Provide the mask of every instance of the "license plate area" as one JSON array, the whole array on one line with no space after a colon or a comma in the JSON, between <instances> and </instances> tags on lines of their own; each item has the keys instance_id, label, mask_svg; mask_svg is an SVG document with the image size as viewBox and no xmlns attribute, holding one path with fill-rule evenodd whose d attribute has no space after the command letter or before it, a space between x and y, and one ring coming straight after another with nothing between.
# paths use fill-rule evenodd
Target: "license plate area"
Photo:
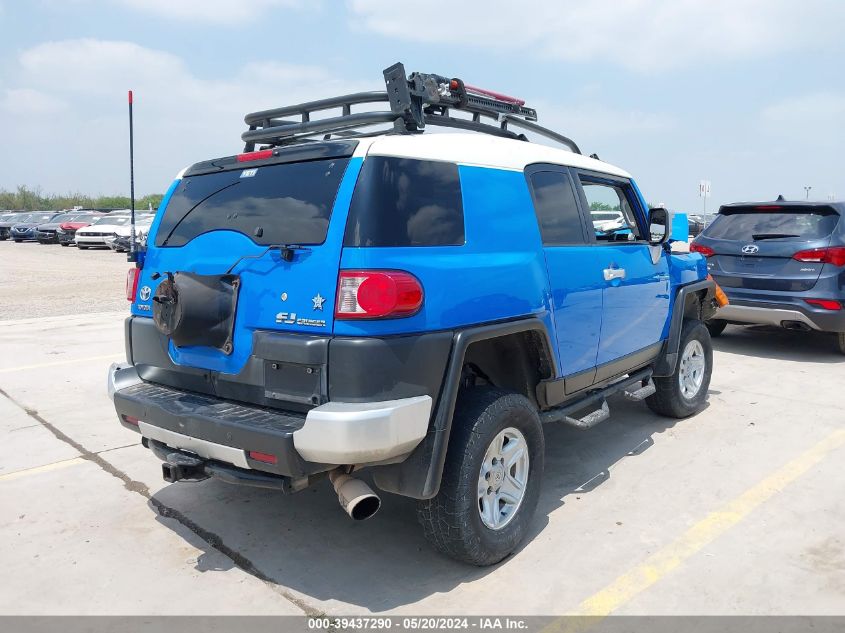
<instances>
[{"instance_id":1,"label":"license plate area","mask_svg":"<svg viewBox=\"0 0 845 633\"><path fill-rule=\"evenodd\" d=\"M318 406L326 401L327 388L325 366L318 364L306 364L278 361L266 360L264 364L265 386L265 397L269 399L302 403L307 405Z\"/></svg>"}]
</instances>

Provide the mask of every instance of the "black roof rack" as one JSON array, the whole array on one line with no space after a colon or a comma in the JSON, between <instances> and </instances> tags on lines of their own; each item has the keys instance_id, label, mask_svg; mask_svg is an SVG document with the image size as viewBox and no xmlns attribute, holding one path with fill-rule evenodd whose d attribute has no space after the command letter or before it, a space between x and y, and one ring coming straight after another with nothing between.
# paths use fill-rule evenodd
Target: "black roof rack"
<instances>
[{"instance_id":1,"label":"black roof rack","mask_svg":"<svg viewBox=\"0 0 845 633\"><path fill-rule=\"evenodd\" d=\"M288 145L332 137L355 138L389 133L404 134L421 133L427 124L480 132L513 139L528 140L524 134L515 132L512 127L521 128L563 144L575 153L582 153L573 140L537 124L537 111L526 106L522 100L466 85L461 79L414 72L407 78L403 64L397 63L383 71L387 90L351 94L247 114L244 121L250 128L242 134L246 152L254 151L257 143L269 147ZM390 110L352 112L352 106L372 103L389 103ZM341 108L341 115L311 121L312 113ZM450 117L450 109L471 113L471 119ZM359 129L373 126L382 126L379 130L363 132ZM299 120L285 118L299 115ZM482 121L482 116L493 121Z\"/></svg>"}]
</instances>

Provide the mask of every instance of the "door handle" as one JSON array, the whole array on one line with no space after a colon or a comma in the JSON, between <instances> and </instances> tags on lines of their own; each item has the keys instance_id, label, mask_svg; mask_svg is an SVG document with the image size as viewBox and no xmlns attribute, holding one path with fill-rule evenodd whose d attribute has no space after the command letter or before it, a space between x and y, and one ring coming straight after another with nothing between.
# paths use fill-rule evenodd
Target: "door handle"
<instances>
[{"instance_id":1,"label":"door handle","mask_svg":"<svg viewBox=\"0 0 845 633\"><path fill-rule=\"evenodd\" d=\"M616 279L623 279L626 277L626 273L625 269L617 268L608 268L603 271L605 281L612 281Z\"/></svg>"}]
</instances>

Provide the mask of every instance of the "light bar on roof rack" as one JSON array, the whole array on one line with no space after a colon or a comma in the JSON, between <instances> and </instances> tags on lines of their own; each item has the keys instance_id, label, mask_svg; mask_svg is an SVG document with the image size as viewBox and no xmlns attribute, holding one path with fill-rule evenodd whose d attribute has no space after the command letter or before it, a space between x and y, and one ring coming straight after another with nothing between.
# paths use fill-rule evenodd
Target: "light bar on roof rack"
<instances>
[{"instance_id":1,"label":"light bar on roof rack","mask_svg":"<svg viewBox=\"0 0 845 633\"><path fill-rule=\"evenodd\" d=\"M427 124L475 131L518 140L528 140L523 134L513 131L511 127L519 127L563 144L576 153L582 153L571 139L537 124L537 112L520 99L496 92L467 85L461 79L416 72L407 77L403 64L397 63L383 71L387 91L365 92L346 95L246 114L245 121L249 128L242 136L245 153L254 152L257 145L280 146L330 138L333 134L347 139L386 133L410 134L421 133ZM352 113L352 106L370 103L388 103L390 110ZM341 108L340 115L314 120L310 119L313 113ZM450 110L467 112L472 115L471 119L451 117ZM361 132L359 128L381 125L382 130ZM298 115L299 121L288 118ZM482 116L493 121L482 121Z\"/></svg>"}]
</instances>

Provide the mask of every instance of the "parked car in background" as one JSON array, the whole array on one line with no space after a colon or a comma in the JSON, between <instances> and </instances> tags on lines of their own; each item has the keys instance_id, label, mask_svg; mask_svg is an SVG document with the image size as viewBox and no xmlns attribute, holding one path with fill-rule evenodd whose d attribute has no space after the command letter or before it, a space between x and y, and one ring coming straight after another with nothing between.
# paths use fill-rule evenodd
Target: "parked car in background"
<instances>
[{"instance_id":1,"label":"parked car in background","mask_svg":"<svg viewBox=\"0 0 845 633\"><path fill-rule=\"evenodd\" d=\"M720 335L728 323L774 325L792 330L834 332L837 336L837 349L845 354L845 222L841 221L845 206L844 202L823 202L787 201L781 198L773 202L739 203L722 206L716 218L691 245L691 251L700 253L706 257L709 272L728 296L730 304L718 310L707 326L713 336Z\"/></svg>"},{"instance_id":2,"label":"parked car in background","mask_svg":"<svg viewBox=\"0 0 845 633\"><path fill-rule=\"evenodd\" d=\"M0 214L0 242L9 239L11 226L19 221L19 218L23 217L23 214L14 212L7 212Z\"/></svg>"},{"instance_id":3,"label":"parked car in background","mask_svg":"<svg viewBox=\"0 0 845 633\"><path fill-rule=\"evenodd\" d=\"M117 228L114 237L105 237L106 245L116 252L128 252L130 247L131 223L127 223ZM136 215L136 238L141 246L146 245L146 237L155 215L145 214L140 215Z\"/></svg>"},{"instance_id":4,"label":"parked car in background","mask_svg":"<svg viewBox=\"0 0 845 633\"><path fill-rule=\"evenodd\" d=\"M46 223L40 224L36 227L35 236L38 242L43 244L58 243L58 230L63 223L73 222L81 217L87 217L87 214L76 212L67 212L56 216Z\"/></svg>"},{"instance_id":5,"label":"parked car in background","mask_svg":"<svg viewBox=\"0 0 845 633\"><path fill-rule=\"evenodd\" d=\"M115 213L111 213L96 220L88 226L78 229L75 234L74 241L78 248L82 250L92 247L107 247L106 239L115 237L119 228L123 226L128 226L130 219L129 214L120 213L119 215Z\"/></svg>"},{"instance_id":6,"label":"parked car in background","mask_svg":"<svg viewBox=\"0 0 845 633\"><path fill-rule=\"evenodd\" d=\"M615 210L591 210L590 213L592 222L594 229L604 232L613 229L622 227L624 223L624 219L621 211Z\"/></svg>"},{"instance_id":7,"label":"parked car in background","mask_svg":"<svg viewBox=\"0 0 845 633\"><path fill-rule=\"evenodd\" d=\"M36 239L36 227L41 224L48 222L59 214L56 212L35 212L26 214L15 224L11 227L10 236L14 242L33 241Z\"/></svg>"},{"instance_id":8,"label":"parked car in background","mask_svg":"<svg viewBox=\"0 0 845 633\"><path fill-rule=\"evenodd\" d=\"M688 215L689 231L689 236L695 237L702 233L705 227L705 221L703 217L698 215Z\"/></svg>"},{"instance_id":9,"label":"parked car in background","mask_svg":"<svg viewBox=\"0 0 845 633\"><path fill-rule=\"evenodd\" d=\"M58 243L64 247L75 245L74 239L77 230L87 226L105 216L100 212L86 211L83 213L78 213L72 220L63 222L56 230L56 235Z\"/></svg>"}]
</instances>

